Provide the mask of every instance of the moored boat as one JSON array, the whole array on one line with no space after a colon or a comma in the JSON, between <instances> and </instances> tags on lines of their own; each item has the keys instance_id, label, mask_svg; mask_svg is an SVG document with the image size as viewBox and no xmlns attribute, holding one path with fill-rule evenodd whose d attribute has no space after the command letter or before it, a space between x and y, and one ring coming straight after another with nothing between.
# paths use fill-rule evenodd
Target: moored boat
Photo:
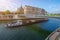
<instances>
[{"instance_id":1,"label":"moored boat","mask_svg":"<svg viewBox=\"0 0 60 40\"><path fill-rule=\"evenodd\" d=\"M15 27L23 25L23 24L22 20L18 20L18 21L9 23L5 26L9 27Z\"/></svg>"},{"instance_id":2,"label":"moored boat","mask_svg":"<svg viewBox=\"0 0 60 40\"><path fill-rule=\"evenodd\" d=\"M39 19L33 20L18 20L7 24L6 26L9 27L16 27L28 25L41 22L46 21L47 21L44 17L43 19Z\"/></svg>"}]
</instances>

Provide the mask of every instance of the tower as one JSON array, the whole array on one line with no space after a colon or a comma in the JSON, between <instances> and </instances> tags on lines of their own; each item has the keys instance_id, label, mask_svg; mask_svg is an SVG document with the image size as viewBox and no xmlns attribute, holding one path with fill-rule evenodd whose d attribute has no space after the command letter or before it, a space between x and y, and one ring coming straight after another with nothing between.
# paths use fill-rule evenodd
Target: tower
<instances>
[{"instance_id":1,"label":"tower","mask_svg":"<svg viewBox=\"0 0 60 40\"><path fill-rule=\"evenodd\" d=\"M20 14L24 14L24 10L21 4L21 7L17 9L17 12Z\"/></svg>"}]
</instances>

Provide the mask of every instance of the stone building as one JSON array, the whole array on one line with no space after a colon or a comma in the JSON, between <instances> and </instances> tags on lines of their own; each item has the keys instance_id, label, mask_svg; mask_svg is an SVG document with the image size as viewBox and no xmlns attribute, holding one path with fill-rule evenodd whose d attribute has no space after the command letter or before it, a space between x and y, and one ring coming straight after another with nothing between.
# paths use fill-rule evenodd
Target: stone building
<instances>
[{"instance_id":1,"label":"stone building","mask_svg":"<svg viewBox=\"0 0 60 40\"><path fill-rule=\"evenodd\" d=\"M38 18L42 17L40 18L45 17L45 15L46 11L44 9L35 7L29 6L26 5L24 8L22 6L16 9L18 10L14 12L8 12L7 16L6 14L5 16L6 12L0 12L0 19L3 18L11 19L24 18Z\"/></svg>"},{"instance_id":2,"label":"stone building","mask_svg":"<svg viewBox=\"0 0 60 40\"><path fill-rule=\"evenodd\" d=\"M24 10L21 4L21 7L17 8L17 10L18 11L14 12L14 14L13 18L16 19L20 18L23 17L21 18L25 17L24 12Z\"/></svg>"},{"instance_id":3,"label":"stone building","mask_svg":"<svg viewBox=\"0 0 60 40\"><path fill-rule=\"evenodd\" d=\"M16 12L18 13L16 14L24 14L24 10L22 6L18 8Z\"/></svg>"},{"instance_id":4,"label":"stone building","mask_svg":"<svg viewBox=\"0 0 60 40\"><path fill-rule=\"evenodd\" d=\"M24 13L26 17L31 18L29 17L34 18L39 17L40 19L41 16L45 16L46 11L44 9L35 7L29 6L26 5L24 8Z\"/></svg>"}]
</instances>

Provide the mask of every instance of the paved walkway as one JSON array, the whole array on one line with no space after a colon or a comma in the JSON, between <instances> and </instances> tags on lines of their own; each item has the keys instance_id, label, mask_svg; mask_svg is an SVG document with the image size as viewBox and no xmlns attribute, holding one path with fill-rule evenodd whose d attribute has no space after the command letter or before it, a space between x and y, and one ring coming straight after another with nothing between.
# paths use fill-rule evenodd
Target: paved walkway
<instances>
[{"instance_id":1,"label":"paved walkway","mask_svg":"<svg viewBox=\"0 0 60 40\"><path fill-rule=\"evenodd\" d=\"M60 40L60 28L58 28L58 29L51 33L46 39L47 40Z\"/></svg>"}]
</instances>

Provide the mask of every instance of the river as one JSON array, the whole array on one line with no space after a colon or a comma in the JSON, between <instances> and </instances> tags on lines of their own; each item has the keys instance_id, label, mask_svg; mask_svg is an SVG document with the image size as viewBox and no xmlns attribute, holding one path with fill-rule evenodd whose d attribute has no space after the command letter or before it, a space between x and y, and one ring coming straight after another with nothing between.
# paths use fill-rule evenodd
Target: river
<instances>
[{"instance_id":1,"label":"river","mask_svg":"<svg viewBox=\"0 0 60 40\"><path fill-rule=\"evenodd\" d=\"M27 26L18 27L18 28L7 28L7 27L5 27L5 23L0 23L0 40L44 40L46 37L44 34L46 34L55 30L55 29L57 29L58 27L60 27L60 19L56 19L56 18L49 18L48 21L45 21L45 22L40 22L41 23L33 24L33 25L36 25L34 27L36 26L36 27L38 27L38 29L35 28L31 29L31 25L29 27ZM41 29L43 29L43 31L40 31ZM40 33L44 33L44 34L40 34ZM39 31L38 33L37 31ZM33 30L33 29L35 29ZM44 30L46 30L44 31ZM45 36L45 38L44 37ZM40 28L40 29L39 29ZM39 29L39 30L38 29ZM37 30L37 31L36 31ZM45 31L46 31L46 32ZM45 33L44 33L45 32ZM43 36L42 36L43 35Z\"/></svg>"}]
</instances>

